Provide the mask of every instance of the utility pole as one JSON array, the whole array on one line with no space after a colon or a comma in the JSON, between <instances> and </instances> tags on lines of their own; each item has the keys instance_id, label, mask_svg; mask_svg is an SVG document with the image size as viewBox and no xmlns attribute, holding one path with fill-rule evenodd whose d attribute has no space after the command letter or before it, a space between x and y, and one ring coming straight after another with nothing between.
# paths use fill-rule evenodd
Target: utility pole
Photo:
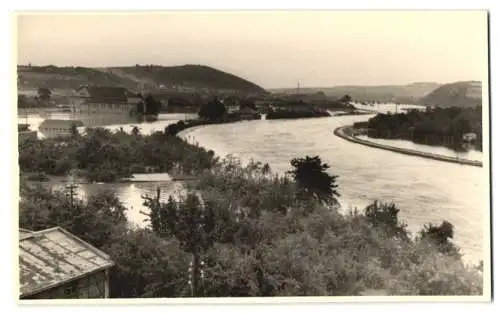
<instances>
[{"instance_id":1,"label":"utility pole","mask_svg":"<svg viewBox=\"0 0 500 314\"><path fill-rule=\"evenodd\" d=\"M68 195L70 199L70 205L73 210L74 207L74 199L76 195L77 195L76 190L78 187L78 186L74 184L74 181L73 176L70 172L69 177L69 183L65 188L68 192L67 196Z\"/></svg>"},{"instance_id":2,"label":"utility pole","mask_svg":"<svg viewBox=\"0 0 500 314\"><path fill-rule=\"evenodd\" d=\"M192 250L192 258L189 264L188 273L188 284L190 285L191 295L193 297L204 296L205 292L205 288L204 281L205 277L204 268L204 261L201 256L202 248L203 243L193 243ZM201 237L198 237L198 239L202 237L205 231L204 229L205 225L205 214L204 207L205 205L201 196L198 192L197 196L200 201L200 219L195 228L194 232ZM205 239L200 240L205 242Z\"/></svg>"},{"instance_id":3,"label":"utility pole","mask_svg":"<svg viewBox=\"0 0 500 314\"><path fill-rule=\"evenodd\" d=\"M194 296L194 290L193 273L194 275L193 268L193 258L190 262L189 264L188 273L188 283L190 287L191 295L193 298ZM194 258L194 255L193 256Z\"/></svg>"}]
</instances>

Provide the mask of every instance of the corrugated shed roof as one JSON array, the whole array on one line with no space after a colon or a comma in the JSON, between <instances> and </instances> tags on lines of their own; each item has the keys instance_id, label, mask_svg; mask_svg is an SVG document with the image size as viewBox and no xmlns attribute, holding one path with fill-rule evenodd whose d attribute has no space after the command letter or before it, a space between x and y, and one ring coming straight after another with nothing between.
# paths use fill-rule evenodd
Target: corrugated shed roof
<instances>
[{"instance_id":1,"label":"corrugated shed roof","mask_svg":"<svg viewBox=\"0 0 500 314\"><path fill-rule=\"evenodd\" d=\"M50 119L45 119L39 126L40 129L45 128L70 128L75 123L76 127L80 127L84 126L83 122L79 120L70 120Z\"/></svg>"},{"instance_id":2,"label":"corrugated shed roof","mask_svg":"<svg viewBox=\"0 0 500 314\"><path fill-rule=\"evenodd\" d=\"M40 231L28 233L20 235L19 246L20 282L20 293L21 297L35 294L47 290L96 271L105 269L115 265L108 255L99 250L60 227L56 227Z\"/></svg>"}]
</instances>

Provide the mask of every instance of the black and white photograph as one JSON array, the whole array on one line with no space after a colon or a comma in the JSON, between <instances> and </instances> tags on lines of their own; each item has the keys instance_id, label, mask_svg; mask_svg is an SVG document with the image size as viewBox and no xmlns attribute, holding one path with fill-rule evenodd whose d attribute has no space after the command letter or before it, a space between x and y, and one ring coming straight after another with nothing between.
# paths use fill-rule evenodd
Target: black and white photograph
<instances>
[{"instance_id":1,"label":"black and white photograph","mask_svg":"<svg viewBox=\"0 0 500 314\"><path fill-rule=\"evenodd\" d=\"M276 298L324 297L328 300L427 299L437 298L470 301L491 301L491 263L490 114L487 10L321 10L197 11L99 12L17 12L14 16L16 30L17 170L16 253L18 257L16 291L19 303L42 304L71 299L98 303L101 299L154 301L199 300L271 301Z\"/></svg>"}]
</instances>

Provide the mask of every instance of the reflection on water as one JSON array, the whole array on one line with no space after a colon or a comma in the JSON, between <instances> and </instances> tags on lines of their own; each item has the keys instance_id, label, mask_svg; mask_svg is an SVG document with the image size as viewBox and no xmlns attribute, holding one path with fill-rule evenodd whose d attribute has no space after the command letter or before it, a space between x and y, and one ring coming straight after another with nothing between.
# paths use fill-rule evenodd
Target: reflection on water
<instances>
[{"instance_id":1,"label":"reflection on water","mask_svg":"<svg viewBox=\"0 0 500 314\"><path fill-rule=\"evenodd\" d=\"M484 168L460 165L421 158L373 148L349 142L333 135L333 130L337 127L367 120L372 116L348 116L293 120L261 120L247 121L226 125L213 125L189 129L183 132L182 136L191 142L195 141L223 156L230 153L246 161L253 159L269 163L273 170L283 172L290 168L289 162L292 158L308 155L318 155L331 166L331 172L337 175L343 208L355 207L361 208L376 199L395 202L401 210L400 217L407 222L410 230L415 233L426 223L439 223L444 219L448 220L456 227L454 240L462 249L465 254L465 258L474 262L482 258L483 251L483 225L489 214L488 174ZM129 209L127 216L131 222L143 226L145 217L140 211L145 210L141 196L146 193L154 196L157 186L162 189L161 200L166 201L169 195L179 193L183 189L178 182L144 182L93 185L81 185L80 196L89 195L100 189L112 189ZM186 117L182 115L163 115L158 122L140 124L141 132L148 133L158 130L163 130L165 126ZM441 153L441 148L430 146L430 152ZM162 175L155 177L155 181L162 180ZM117 129L121 126L110 126L111 129ZM165 181L170 179L165 174ZM130 124L123 127L131 128Z\"/></svg>"},{"instance_id":2,"label":"reflection on water","mask_svg":"<svg viewBox=\"0 0 500 314\"><path fill-rule=\"evenodd\" d=\"M179 195L183 195L184 190L182 184L176 181L165 181L161 182L148 182L124 183L102 184L84 184L78 185L77 193L77 197L84 199L100 191L107 190L114 192L128 210L126 212L127 220L133 225L140 227L145 227L148 223L144 220L148 217L144 215L140 212L147 212L147 208L143 204L143 200L142 196L146 196L155 197L157 188L161 189L160 200L163 202L167 202L170 195L177 199ZM65 188L65 185L59 184L52 185L53 190L60 190Z\"/></svg>"},{"instance_id":3,"label":"reflection on water","mask_svg":"<svg viewBox=\"0 0 500 314\"><path fill-rule=\"evenodd\" d=\"M484 220L489 214L488 178L484 168L442 162L373 148L349 142L332 134L336 127L366 120L372 116L344 116L338 117L292 120L247 121L230 125L213 125L187 130L182 133L183 137L191 136L204 146L213 150L220 155L232 154L247 162L250 158L269 163L273 170L283 172L290 169L289 163L292 158L308 155L318 155L331 166L331 172L339 176L338 180L342 206L346 208L355 206L361 208L376 199L395 202L401 210L400 217L408 223L410 231L415 233L426 223L439 223L444 219L450 221L456 228L455 242L462 248L467 258L476 261L481 258L483 250L482 244ZM436 148L433 152L438 154L440 149Z\"/></svg>"},{"instance_id":4,"label":"reflection on water","mask_svg":"<svg viewBox=\"0 0 500 314\"><path fill-rule=\"evenodd\" d=\"M167 201L170 195L175 196L183 192L182 185L177 182L172 182L169 174L138 174L134 176L134 180L140 182L128 183L102 184L87 184L79 185L78 196L83 198L93 194L98 191L104 189L114 191L128 209L127 214L127 218L132 224L143 227L146 224L144 220L146 217L139 212L147 210L143 205L142 195L156 195L156 190L159 186L161 190L161 201ZM105 126L112 131L117 131L122 127L126 132L130 132L134 126L138 126L142 134L150 134L156 131L163 131L165 127L180 120L185 119L192 118L194 114L160 114L158 121L147 123ZM26 116L18 116L18 123L25 123L29 124L32 130L37 130L39 125L45 118L38 115L30 115ZM70 119L72 114L58 113L50 114L50 119ZM52 186L55 189L63 189L64 185L57 184Z\"/></svg>"}]
</instances>

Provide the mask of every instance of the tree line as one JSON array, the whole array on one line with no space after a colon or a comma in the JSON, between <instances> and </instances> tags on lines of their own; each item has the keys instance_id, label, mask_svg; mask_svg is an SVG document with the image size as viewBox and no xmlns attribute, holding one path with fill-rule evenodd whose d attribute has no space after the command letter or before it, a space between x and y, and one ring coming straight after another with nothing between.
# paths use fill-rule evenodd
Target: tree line
<instances>
[{"instance_id":1,"label":"tree line","mask_svg":"<svg viewBox=\"0 0 500 314\"><path fill-rule=\"evenodd\" d=\"M270 120L279 119L295 119L304 118L323 117L327 117L332 116L326 111L313 108L291 109L287 109L279 108L281 109L270 110L267 114L266 119Z\"/></svg>"},{"instance_id":2,"label":"tree line","mask_svg":"<svg viewBox=\"0 0 500 314\"><path fill-rule=\"evenodd\" d=\"M412 110L406 113L390 114L378 114L366 123L358 123L353 126L358 127L364 127L369 129L368 135L375 138L402 139L408 140L421 144L446 146L454 149L461 150L464 142L463 135L469 133L475 133L476 139L471 142L476 150L482 150L482 107L479 106L474 108L462 108L458 107L442 108L438 107L432 110L423 111Z\"/></svg>"},{"instance_id":3,"label":"tree line","mask_svg":"<svg viewBox=\"0 0 500 314\"><path fill-rule=\"evenodd\" d=\"M169 172L174 169L194 175L212 167L217 159L212 151L208 151L198 146L194 146L177 137L169 135L164 132L156 132L150 135L141 135L137 127L129 134L122 129L115 133L103 128L87 129L84 135L80 135L75 128L71 137L51 139L29 139L19 142L19 164L21 173L43 173L48 175L63 176L72 172L78 176L86 179L90 182L111 182L130 177L133 173L156 172Z\"/></svg>"}]
</instances>

